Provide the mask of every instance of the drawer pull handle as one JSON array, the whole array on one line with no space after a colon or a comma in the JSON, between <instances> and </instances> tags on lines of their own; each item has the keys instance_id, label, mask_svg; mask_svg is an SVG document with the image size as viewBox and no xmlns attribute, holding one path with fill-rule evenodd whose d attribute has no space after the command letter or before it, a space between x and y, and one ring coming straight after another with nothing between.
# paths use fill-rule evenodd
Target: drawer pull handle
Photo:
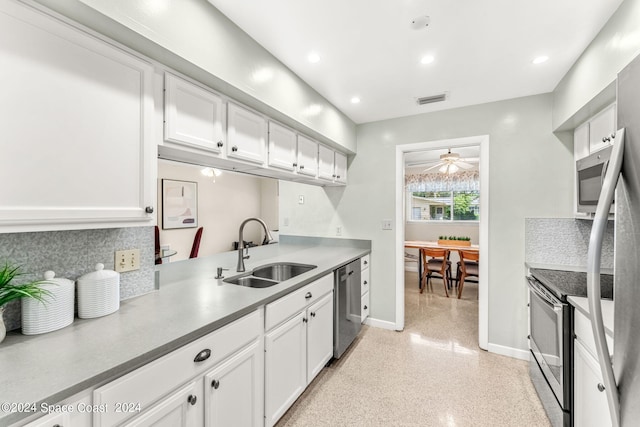
<instances>
[{"instance_id":1,"label":"drawer pull handle","mask_svg":"<svg viewBox=\"0 0 640 427\"><path fill-rule=\"evenodd\" d=\"M211 385L214 389L218 389L220 384L219 381L220 380L213 380L211 384Z\"/></svg>"},{"instance_id":2,"label":"drawer pull handle","mask_svg":"<svg viewBox=\"0 0 640 427\"><path fill-rule=\"evenodd\" d=\"M197 400L197 397L194 395L189 395L187 400L189 404L193 405L192 406L196 404Z\"/></svg>"},{"instance_id":3,"label":"drawer pull handle","mask_svg":"<svg viewBox=\"0 0 640 427\"><path fill-rule=\"evenodd\" d=\"M305 296L305 299L309 299L312 298L312 294L311 292L307 292Z\"/></svg>"},{"instance_id":4,"label":"drawer pull handle","mask_svg":"<svg viewBox=\"0 0 640 427\"><path fill-rule=\"evenodd\" d=\"M211 355L211 350L209 349L205 349L198 353L194 359L194 362L199 363L197 362L202 362L208 359Z\"/></svg>"},{"instance_id":5,"label":"drawer pull handle","mask_svg":"<svg viewBox=\"0 0 640 427\"><path fill-rule=\"evenodd\" d=\"M605 389L604 385L601 383L600 382L597 386L598 390L601 392L603 392Z\"/></svg>"}]
</instances>

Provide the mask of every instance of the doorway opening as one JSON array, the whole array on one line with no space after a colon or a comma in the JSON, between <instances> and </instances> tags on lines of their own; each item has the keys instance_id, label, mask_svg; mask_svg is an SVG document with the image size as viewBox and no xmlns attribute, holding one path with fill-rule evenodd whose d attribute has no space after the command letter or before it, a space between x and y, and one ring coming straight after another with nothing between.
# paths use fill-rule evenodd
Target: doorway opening
<instances>
[{"instance_id":1,"label":"doorway opening","mask_svg":"<svg viewBox=\"0 0 640 427\"><path fill-rule=\"evenodd\" d=\"M404 330L405 320L405 237L407 233L407 218L416 217L418 222L423 219L443 224L447 221L454 221L477 214L479 251L483 254L480 258L480 276L478 282L478 340L480 348L487 350L488 340L488 240L489 190L489 136L480 136L400 145L396 146L396 228L396 330ZM480 155L471 158L480 157L477 164L480 190L474 207L456 211L453 189L448 195L445 191L435 194L424 192L410 192L417 195L413 201L405 186L405 174L410 164L407 159L416 164L415 159L428 158L427 152L436 155L428 167L422 169L437 169L445 173L450 171L450 162L446 160L456 156L447 156L447 151L451 150L454 155L464 151L466 157L470 153L469 148L475 146Z\"/></svg>"}]
</instances>

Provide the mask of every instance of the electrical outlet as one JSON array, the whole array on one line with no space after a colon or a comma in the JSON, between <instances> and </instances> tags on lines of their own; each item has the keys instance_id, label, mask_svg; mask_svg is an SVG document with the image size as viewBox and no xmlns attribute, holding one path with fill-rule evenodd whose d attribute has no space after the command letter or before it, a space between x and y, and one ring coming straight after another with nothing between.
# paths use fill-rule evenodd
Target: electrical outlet
<instances>
[{"instance_id":1,"label":"electrical outlet","mask_svg":"<svg viewBox=\"0 0 640 427\"><path fill-rule=\"evenodd\" d=\"M136 270L140 269L140 249L131 249L129 250L123 250L115 252L115 271L120 272L124 272Z\"/></svg>"},{"instance_id":2,"label":"electrical outlet","mask_svg":"<svg viewBox=\"0 0 640 427\"><path fill-rule=\"evenodd\" d=\"M340 226L336 227L336 234L337 236L341 236L342 234L342 228L343 227Z\"/></svg>"},{"instance_id":3,"label":"electrical outlet","mask_svg":"<svg viewBox=\"0 0 640 427\"><path fill-rule=\"evenodd\" d=\"M388 219L386 220L382 220L382 229L385 230L392 230L392 220Z\"/></svg>"},{"instance_id":4,"label":"electrical outlet","mask_svg":"<svg viewBox=\"0 0 640 427\"><path fill-rule=\"evenodd\" d=\"M304 197L303 195L299 195L298 203L300 204L304 204Z\"/></svg>"}]
</instances>

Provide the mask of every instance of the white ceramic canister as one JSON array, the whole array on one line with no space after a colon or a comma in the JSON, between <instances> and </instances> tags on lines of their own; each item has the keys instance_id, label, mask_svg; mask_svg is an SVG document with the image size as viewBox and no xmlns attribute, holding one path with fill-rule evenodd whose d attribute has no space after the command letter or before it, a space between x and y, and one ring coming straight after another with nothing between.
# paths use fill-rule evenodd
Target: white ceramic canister
<instances>
[{"instance_id":1,"label":"white ceramic canister","mask_svg":"<svg viewBox=\"0 0 640 427\"><path fill-rule=\"evenodd\" d=\"M104 270L104 264L98 263L95 267L95 271L86 274L80 277L77 282L78 302L78 316L81 318L93 318L111 314L119 309L120 301L120 274L112 270Z\"/></svg>"},{"instance_id":2,"label":"white ceramic canister","mask_svg":"<svg viewBox=\"0 0 640 427\"><path fill-rule=\"evenodd\" d=\"M52 270L44 273L45 282L40 285L42 289L48 291L49 294L43 296L43 302L33 298L22 298L22 310L21 314L22 322L22 333L26 335L33 335L45 333L57 330L69 325L74 322L74 293L75 287L73 281L63 278L55 278L55 274Z\"/></svg>"}]
</instances>

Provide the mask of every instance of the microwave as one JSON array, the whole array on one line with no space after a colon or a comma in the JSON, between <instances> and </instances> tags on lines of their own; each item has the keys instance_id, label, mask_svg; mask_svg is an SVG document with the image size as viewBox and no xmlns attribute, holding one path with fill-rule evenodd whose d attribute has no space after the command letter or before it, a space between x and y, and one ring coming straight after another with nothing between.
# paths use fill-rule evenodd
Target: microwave
<instances>
[{"instance_id":1,"label":"microwave","mask_svg":"<svg viewBox=\"0 0 640 427\"><path fill-rule=\"evenodd\" d=\"M582 213L595 213L598 200L613 147L609 146L576 161L576 188L577 212ZM614 213L614 206L612 205L609 213Z\"/></svg>"}]
</instances>

